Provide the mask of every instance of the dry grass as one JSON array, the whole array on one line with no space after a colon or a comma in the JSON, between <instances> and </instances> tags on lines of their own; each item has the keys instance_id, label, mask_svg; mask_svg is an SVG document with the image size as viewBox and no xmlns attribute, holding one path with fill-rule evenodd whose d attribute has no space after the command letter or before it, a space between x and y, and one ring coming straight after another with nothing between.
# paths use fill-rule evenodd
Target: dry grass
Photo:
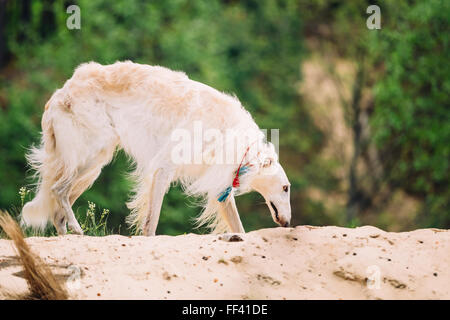
<instances>
[{"instance_id":1,"label":"dry grass","mask_svg":"<svg viewBox=\"0 0 450 320\"><path fill-rule=\"evenodd\" d=\"M20 258L21 263L24 269L24 276L27 282L30 293L26 296L17 297L12 296L12 298L50 300L64 300L68 298L68 294L63 283L57 280L50 269L42 260L42 259L33 253L25 240L21 229L17 223L8 213L0 211L0 226L9 238L13 241Z\"/></svg>"}]
</instances>

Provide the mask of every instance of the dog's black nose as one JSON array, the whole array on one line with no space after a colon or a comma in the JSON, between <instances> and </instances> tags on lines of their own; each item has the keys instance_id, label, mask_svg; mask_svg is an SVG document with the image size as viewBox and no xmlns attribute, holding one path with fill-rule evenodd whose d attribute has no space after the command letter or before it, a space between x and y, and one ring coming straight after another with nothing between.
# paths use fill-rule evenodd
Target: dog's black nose
<instances>
[{"instance_id":1,"label":"dog's black nose","mask_svg":"<svg viewBox=\"0 0 450 320\"><path fill-rule=\"evenodd\" d=\"M290 223L289 222L285 222L283 225L283 227L289 227L290 225Z\"/></svg>"}]
</instances>

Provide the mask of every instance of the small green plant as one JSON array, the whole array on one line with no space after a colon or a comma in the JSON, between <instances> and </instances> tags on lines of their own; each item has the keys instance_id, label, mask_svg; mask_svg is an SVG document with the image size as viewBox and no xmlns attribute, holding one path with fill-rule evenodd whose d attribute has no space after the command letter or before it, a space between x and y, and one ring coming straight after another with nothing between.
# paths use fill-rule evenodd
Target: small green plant
<instances>
[{"instance_id":1,"label":"small green plant","mask_svg":"<svg viewBox=\"0 0 450 320\"><path fill-rule=\"evenodd\" d=\"M96 204L88 200L88 208L84 217L81 217L80 221L82 221L81 226L85 235L96 236L104 236L111 233L110 231L108 234L107 225L107 220L110 212L109 209L103 209L99 217L96 217Z\"/></svg>"},{"instance_id":2,"label":"small green plant","mask_svg":"<svg viewBox=\"0 0 450 320\"><path fill-rule=\"evenodd\" d=\"M8 211L8 212L20 225L20 215L23 207L26 201L33 191L24 186L19 189L18 194L20 198L21 206L12 205ZM51 228L47 228L44 230L21 226L23 230L25 237L44 237L55 236L57 235L55 230ZM0 231L0 238L4 238L4 233Z\"/></svg>"},{"instance_id":3,"label":"small green plant","mask_svg":"<svg viewBox=\"0 0 450 320\"><path fill-rule=\"evenodd\" d=\"M361 224L360 220L357 218L353 218L347 225L348 228L355 228L360 226Z\"/></svg>"},{"instance_id":4,"label":"small green plant","mask_svg":"<svg viewBox=\"0 0 450 320\"><path fill-rule=\"evenodd\" d=\"M19 189L19 193L21 201L21 207L23 207L25 202L26 197L31 191L32 190L28 190L26 187L22 187Z\"/></svg>"},{"instance_id":5,"label":"small green plant","mask_svg":"<svg viewBox=\"0 0 450 320\"><path fill-rule=\"evenodd\" d=\"M96 204L88 200L88 208L85 215L77 214L77 220L81 222L81 226L85 235L94 236L105 236L113 233L112 230L107 230L107 220L111 210L104 208L98 216L96 213ZM20 219L20 214L27 198L32 191L24 187L20 187L19 192L21 207L12 206L9 211L12 217L19 223ZM44 230L38 230L27 227L26 228L22 227L26 237L35 236L42 237L57 236L56 230L52 227ZM5 238L4 232L0 229L0 239ZM120 225L119 227L119 234L120 232Z\"/></svg>"}]
</instances>

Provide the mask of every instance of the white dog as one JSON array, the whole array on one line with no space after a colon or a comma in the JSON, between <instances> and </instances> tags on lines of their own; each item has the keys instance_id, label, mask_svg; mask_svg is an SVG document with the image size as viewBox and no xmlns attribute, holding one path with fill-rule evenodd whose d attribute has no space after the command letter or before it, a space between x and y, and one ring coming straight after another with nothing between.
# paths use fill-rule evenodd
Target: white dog
<instances>
[{"instance_id":1,"label":"white dog","mask_svg":"<svg viewBox=\"0 0 450 320\"><path fill-rule=\"evenodd\" d=\"M234 196L253 190L258 191L265 199L275 222L282 226L289 226L291 216L289 183L272 144L264 142L264 136L250 115L242 106L239 100L198 82L189 79L184 73L172 71L162 67L137 64L127 61L105 66L92 62L79 66L62 88L56 91L46 105L42 120L42 142L40 148L32 148L26 158L39 177L37 196L25 205L22 212L22 223L37 228L44 228L50 218L59 234L66 234L66 223L71 231L78 234L83 234L71 208L75 201L98 177L103 167L111 161L117 148L122 148L135 162L134 176L138 182L134 197L128 206L133 210L127 221L142 231L144 235L155 235L164 196L172 182L179 181L188 195L204 197L204 209L197 219L199 224L207 224L215 232L244 232L235 204ZM205 133L204 140L192 139L200 125ZM223 161L224 150L233 151L231 157L234 161ZM231 131L233 138L228 137Z\"/></svg>"}]
</instances>

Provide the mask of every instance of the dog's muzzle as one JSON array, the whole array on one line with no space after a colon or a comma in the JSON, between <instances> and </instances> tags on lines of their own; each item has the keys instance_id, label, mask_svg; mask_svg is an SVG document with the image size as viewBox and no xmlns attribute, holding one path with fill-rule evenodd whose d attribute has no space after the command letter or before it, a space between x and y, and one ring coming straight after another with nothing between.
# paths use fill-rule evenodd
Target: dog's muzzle
<instances>
[{"instance_id":1,"label":"dog's muzzle","mask_svg":"<svg viewBox=\"0 0 450 320\"><path fill-rule=\"evenodd\" d=\"M277 208L271 200L270 203L270 204L275 214L275 219L277 224L278 224L282 227L288 227L290 226L290 222L280 217L279 213Z\"/></svg>"}]
</instances>

